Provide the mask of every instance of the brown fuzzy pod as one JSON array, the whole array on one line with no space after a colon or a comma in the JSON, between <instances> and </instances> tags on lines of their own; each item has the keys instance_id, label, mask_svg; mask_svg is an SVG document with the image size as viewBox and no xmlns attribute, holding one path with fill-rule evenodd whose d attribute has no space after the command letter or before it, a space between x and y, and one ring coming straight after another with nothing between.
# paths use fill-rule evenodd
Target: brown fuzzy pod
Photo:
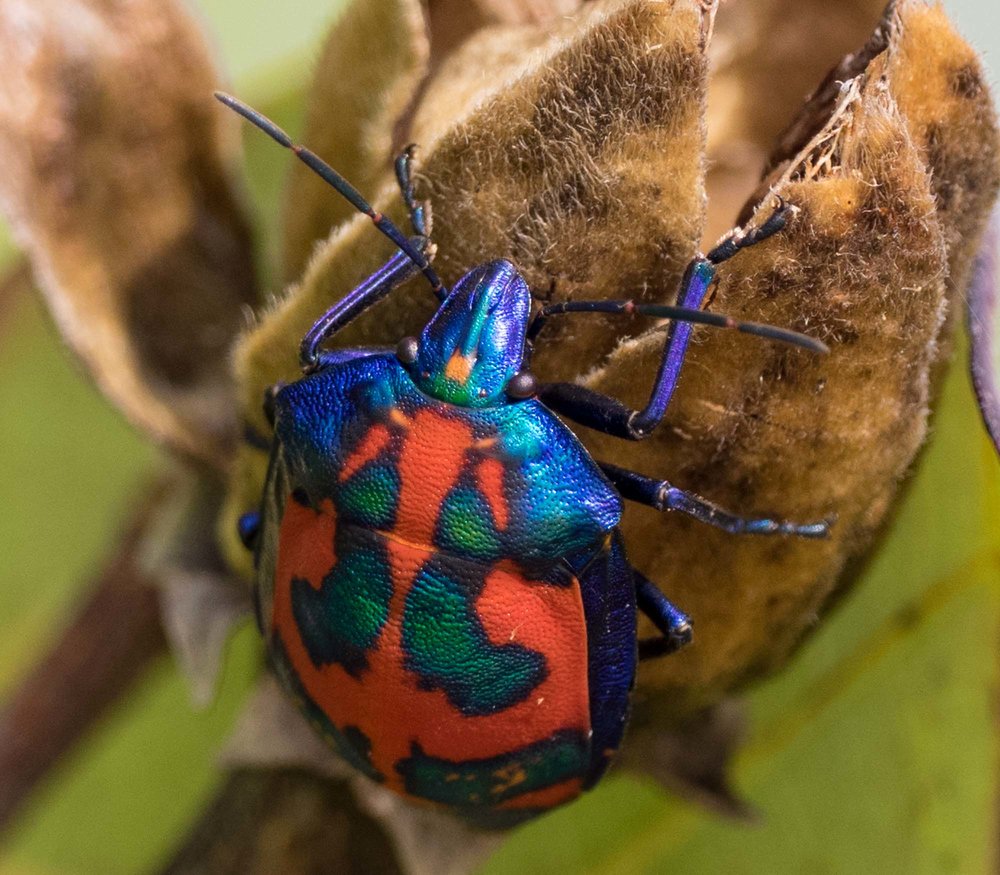
<instances>
[{"instance_id":1,"label":"brown fuzzy pod","mask_svg":"<svg viewBox=\"0 0 1000 875\"><path fill-rule=\"evenodd\" d=\"M876 80L858 97L836 142L836 163L815 179L790 179L777 192L800 211L786 232L722 265L715 308L754 320L788 325L826 340L832 352L824 358L743 337L703 334L690 353L667 421L651 438L626 450L610 438L584 436L592 452L702 494L740 514L784 517L803 522L836 515L832 538L820 542L791 538L734 537L686 519L669 519L644 508L629 508L624 526L632 560L696 617L696 643L677 657L646 666L643 682L671 692L674 708L682 698L700 704L751 675L780 663L814 618L834 586L845 559L864 546L887 511L898 481L923 439L926 426L929 369L937 354L935 341L944 312L945 247L923 163L889 94ZM664 340L657 331L620 347L587 384L640 406Z\"/></svg>"},{"instance_id":2,"label":"brown fuzzy pod","mask_svg":"<svg viewBox=\"0 0 1000 875\"><path fill-rule=\"evenodd\" d=\"M714 701L720 693L781 665L835 592L846 562L864 552L884 519L898 486L924 439L936 368L950 339L946 329L956 305L951 293L964 288L971 258L1000 178L995 118L972 50L956 36L939 9L914 2L892 7L862 58L864 66L816 113L818 100L806 105L795 146L801 151L772 174L767 185L801 210L788 231L724 265L714 309L806 330L828 341L833 352L822 360L737 338L708 336L694 350L665 428L630 454L629 464L746 513L763 513L804 520L837 515L832 538L823 543L729 537L685 520L663 521L646 509L632 509L624 521L634 561L659 580L697 619L697 644L675 659L648 666L640 679L647 690L668 691L671 711ZM652 373L661 342L653 335L623 346L588 383L642 404L635 375ZM620 450L613 440L585 437L597 455L611 456Z\"/></svg>"},{"instance_id":3,"label":"brown fuzzy pod","mask_svg":"<svg viewBox=\"0 0 1000 875\"><path fill-rule=\"evenodd\" d=\"M0 13L0 198L65 338L82 359L104 392L137 424L186 457L224 467L238 432L228 352L243 322L241 307L256 297L250 236L230 175L239 150L234 120L220 116L210 96L218 80L200 33L181 6L172 2L101 3L90 0L1 0Z\"/></svg>"}]
</instances>

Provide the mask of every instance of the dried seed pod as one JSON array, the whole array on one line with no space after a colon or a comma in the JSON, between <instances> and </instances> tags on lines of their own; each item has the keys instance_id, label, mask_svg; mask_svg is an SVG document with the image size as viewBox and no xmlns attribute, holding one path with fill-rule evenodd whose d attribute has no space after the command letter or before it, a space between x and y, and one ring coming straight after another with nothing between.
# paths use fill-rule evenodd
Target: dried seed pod
<instances>
[{"instance_id":1,"label":"dried seed pod","mask_svg":"<svg viewBox=\"0 0 1000 875\"><path fill-rule=\"evenodd\" d=\"M857 51L882 15L886 0L848 0L833 5L819 0L762 0L724 4L719 12L709 47L711 70L707 105L708 211L704 241L709 244L731 227L757 184L778 137L801 111L804 96L813 91L830 68L838 65L834 79L840 83L860 73L872 56ZM804 141L784 157L794 158ZM816 36L821 22L822 38ZM875 53L885 49L884 41Z\"/></svg>"},{"instance_id":2,"label":"dried seed pod","mask_svg":"<svg viewBox=\"0 0 1000 875\"><path fill-rule=\"evenodd\" d=\"M30 3L6 0L0 4L0 151L5 169L0 182L0 197L66 339L85 362L101 388L141 427L186 456L224 466L238 429L227 352L242 322L241 306L254 300L256 291L248 229L230 177L237 150L234 120L220 117L208 98L217 79L201 35L177 3L141 2L112 6L87 0Z\"/></svg>"},{"instance_id":3,"label":"dried seed pod","mask_svg":"<svg viewBox=\"0 0 1000 875\"><path fill-rule=\"evenodd\" d=\"M636 449L633 464L732 506L803 518L838 513L834 538L826 544L768 544L703 532L680 520L667 525L647 511L633 511L625 523L634 554L647 574L668 564L685 572L675 585L678 599L699 619L699 647L650 669L642 680L652 688L671 691L671 709L702 704L742 681L782 664L829 597L846 560L863 550L884 518L897 487L924 438L934 368L940 357L949 293L966 275L970 240L975 241L997 186L997 135L993 112L975 88L962 98L943 86L960 78L981 82L977 65L937 10L915 2L894 6L877 36L883 47L857 55L868 63L820 114L809 104L797 146L804 151L773 173L768 184L802 211L788 232L726 265L715 307L756 319L779 321L827 338L834 352L822 363L709 335L692 355L666 431ZM623 346L590 383L637 397L634 374L650 369L659 343L654 336ZM923 63L932 32L950 51L951 63ZM936 118L956 118L959 124L934 128L926 121L932 109ZM599 455L617 451L607 440L587 440ZM949 198L941 190L963 180Z\"/></svg>"}]
</instances>

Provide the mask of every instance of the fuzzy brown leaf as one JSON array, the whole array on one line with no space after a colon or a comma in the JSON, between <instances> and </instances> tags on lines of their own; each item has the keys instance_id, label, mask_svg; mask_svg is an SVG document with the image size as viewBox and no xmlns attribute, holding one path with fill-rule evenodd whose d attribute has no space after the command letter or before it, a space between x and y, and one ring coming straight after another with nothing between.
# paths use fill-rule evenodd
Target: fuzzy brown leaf
<instances>
[{"instance_id":1,"label":"fuzzy brown leaf","mask_svg":"<svg viewBox=\"0 0 1000 875\"><path fill-rule=\"evenodd\" d=\"M542 25L551 26L557 23L560 17L569 16L582 5L583 0L470 0L426 0L431 36L432 68L436 69L443 60L450 57L461 44L471 36L484 29L496 25ZM489 65L489 59L495 55L492 47L487 47L487 55L480 60Z\"/></svg>"},{"instance_id":2,"label":"fuzzy brown leaf","mask_svg":"<svg viewBox=\"0 0 1000 875\"><path fill-rule=\"evenodd\" d=\"M223 466L237 430L227 350L242 321L241 306L256 297L249 233L230 181L237 148L232 120L220 118L210 97L218 81L200 33L178 3L143 1L111 5L93 0L1 0L0 5L0 154L3 158L0 198L63 333L105 392L136 424L187 456Z\"/></svg>"},{"instance_id":3,"label":"fuzzy brown leaf","mask_svg":"<svg viewBox=\"0 0 1000 875\"><path fill-rule=\"evenodd\" d=\"M885 76L931 174L931 186L948 250L948 273L949 309L939 339L945 349L950 346L952 326L961 310L961 298L968 284L973 262L1000 186L1000 145L997 116L982 64L972 47L953 29L942 7L908 0L890 8L891 44L885 58Z\"/></svg>"},{"instance_id":4,"label":"fuzzy brown leaf","mask_svg":"<svg viewBox=\"0 0 1000 875\"><path fill-rule=\"evenodd\" d=\"M974 51L952 27L940 5L910 0L893 0L866 46L848 57L830 73L794 121L780 136L770 159L770 182L783 172L799 150L822 128L835 104L841 82L863 71L873 58L879 57L876 74L884 77L931 174L931 184L949 252L948 288L951 305L939 339L946 345L950 342L950 326L958 310L954 300L966 287L973 258L988 215L1000 187L1000 145L996 139L997 117L981 63Z\"/></svg>"}]
</instances>

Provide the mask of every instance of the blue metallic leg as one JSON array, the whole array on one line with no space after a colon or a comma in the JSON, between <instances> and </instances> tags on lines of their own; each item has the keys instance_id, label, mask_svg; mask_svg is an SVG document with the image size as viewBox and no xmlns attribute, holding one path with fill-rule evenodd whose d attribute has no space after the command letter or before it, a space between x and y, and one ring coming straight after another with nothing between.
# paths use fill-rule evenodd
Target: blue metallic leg
<instances>
[{"instance_id":1,"label":"blue metallic leg","mask_svg":"<svg viewBox=\"0 0 1000 875\"><path fill-rule=\"evenodd\" d=\"M768 518L747 518L732 513L696 495L673 486L667 480L657 480L608 463L599 463L605 474L624 498L644 504L661 511L677 511L733 534L782 535L794 535L810 538L824 538L828 536L832 520L826 520L804 524Z\"/></svg>"},{"instance_id":2,"label":"blue metallic leg","mask_svg":"<svg viewBox=\"0 0 1000 875\"><path fill-rule=\"evenodd\" d=\"M325 364L356 355L365 354L366 350L347 350L323 352L318 348L326 340L385 297L402 283L419 272L420 268L407 253L399 251L387 263L329 309L312 327L303 339L300 348L300 362L305 373L310 373L322 369ZM253 550L260 522L260 513L253 511L241 516L238 523L238 534L244 546ZM274 427L274 406L276 396L284 384L278 383L265 390L263 405L265 416L270 425ZM269 452L271 440L247 425L244 434L247 444ZM421 245L426 245L426 238L413 238L422 241Z\"/></svg>"},{"instance_id":3,"label":"blue metallic leg","mask_svg":"<svg viewBox=\"0 0 1000 875\"><path fill-rule=\"evenodd\" d=\"M261 515L259 511L252 511L242 514L239 518L237 525L239 537L245 548L249 550L253 550L259 533L261 522Z\"/></svg>"},{"instance_id":4,"label":"blue metallic leg","mask_svg":"<svg viewBox=\"0 0 1000 875\"><path fill-rule=\"evenodd\" d=\"M429 227L427 221L427 206L416 200L412 180L412 166L417 148L415 144L409 144L395 160L395 173L402 197L408 211L411 224L417 237L429 238Z\"/></svg>"},{"instance_id":5,"label":"blue metallic leg","mask_svg":"<svg viewBox=\"0 0 1000 875\"><path fill-rule=\"evenodd\" d=\"M637 608L648 617L662 634L656 638L640 640L638 644L639 656L641 660L667 655L675 652L691 642L694 634L690 618L670 601L655 585L639 572L633 569L636 590Z\"/></svg>"},{"instance_id":6,"label":"blue metallic leg","mask_svg":"<svg viewBox=\"0 0 1000 875\"><path fill-rule=\"evenodd\" d=\"M314 371L322 365L319 346L407 280L415 275L419 270L407 253L397 252L386 264L341 299L316 321L303 338L300 348L300 363L306 373Z\"/></svg>"},{"instance_id":7,"label":"blue metallic leg","mask_svg":"<svg viewBox=\"0 0 1000 875\"><path fill-rule=\"evenodd\" d=\"M315 323L303 339L300 349L300 360L305 371L313 371L322 365L322 357L318 351L320 345L423 268L413 258L412 253L400 250L386 264L334 305ZM402 197L409 213L411 223L416 234L408 243L423 257L430 248L425 206L415 199L411 173L416 147L410 144L395 161L395 170ZM447 291L439 282L434 291L441 300L446 296Z\"/></svg>"},{"instance_id":8,"label":"blue metallic leg","mask_svg":"<svg viewBox=\"0 0 1000 875\"><path fill-rule=\"evenodd\" d=\"M411 169L415 148L409 146L396 161L396 174L416 235L408 239L387 216L373 208L357 189L332 167L307 148L293 142L286 132L265 116L231 95L216 91L217 99L257 127L280 145L290 150L307 166L357 209L369 217L377 229L395 243L399 250L384 266L336 304L314 324L303 340L300 349L300 364L307 374L322 366L319 345L405 281L419 272L425 276L440 301L446 296L446 290L429 262L430 245L425 207L416 201L411 180Z\"/></svg>"},{"instance_id":9,"label":"blue metallic leg","mask_svg":"<svg viewBox=\"0 0 1000 875\"><path fill-rule=\"evenodd\" d=\"M694 326L690 321L673 321L669 326L659 369L649 401L642 410L633 410L616 399L572 383L543 384L539 389L539 398L550 408L585 426L622 438L637 440L647 437L662 420L676 388ZM677 304L684 308L699 310L703 306L715 276L716 266L742 250L766 239L784 228L792 209L782 201L776 210L760 227L747 232L737 231L703 257L696 258L687 266ZM533 337L540 328L533 325L528 337ZM554 309L544 314L543 319L559 311Z\"/></svg>"},{"instance_id":10,"label":"blue metallic leg","mask_svg":"<svg viewBox=\"0 0 1000 875\"><path fill-rule=\"evenodd\" d=\"M309 373L320 369L331 359L342 360L343 356L365 351L342 351L338 353L320 352L319 345L388 295L403 282L416 274L419 269L405 253L399 251L386 264L334 305L315 323L304 337L300 347L300 361L305 372ZM244 427L244 440L252 447L267 452L271 450L271 440L247 423ZM285 384L278 383L265 390L263 401L263 411L270 426L274 427L275 415L274 407L277 394Z\"/></svg>"}]
</instances>

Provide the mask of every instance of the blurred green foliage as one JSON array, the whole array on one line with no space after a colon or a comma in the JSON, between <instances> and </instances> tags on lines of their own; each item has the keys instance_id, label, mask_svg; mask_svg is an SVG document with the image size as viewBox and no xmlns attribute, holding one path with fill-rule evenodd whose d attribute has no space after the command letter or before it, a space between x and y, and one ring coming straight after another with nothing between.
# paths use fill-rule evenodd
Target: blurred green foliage
<instances>
[{"instance_id":1,"label":"blurred green foliage","mask_svg":"<svg viewBox=\"0 0 1000 875\"><path fill-rule=\"evenodd\" d=\"M854 590L784 674L753 690L751 740L736 761L735 783L760 813L756 826L728 823L635 778L613 777L575 805L519 830L485 868L488 874L543 873L985 872L995 867L998 742L995 708L1000 610L1000 468L975 411L961 349L947 381L929 445L887 538ZM0 501L5 510L0 531L0 694L8 690L49 643L123 520L127 504L155 463L155 455L87 385L58 343L38 301L23 298L0 303ZM184 683L164 659L133 695L102 724L42 788L0 855L1 875L122 875L147 871L176 843L220 780L212 760L245 695L260 656L255 634L244 628L231 648L218 701L205 712L193 712ZM338 3L245 4L230 0L203 0L198 4L241 91L294 131L300 126L299 95L321 36ZM264 253L272 255L278 196L286 162L261 138L247 139L250 186ZM0 238L0 264L11 264L13 248ZM990 4L968 0L971 22Z\"/></svg>"}]
</instances>

